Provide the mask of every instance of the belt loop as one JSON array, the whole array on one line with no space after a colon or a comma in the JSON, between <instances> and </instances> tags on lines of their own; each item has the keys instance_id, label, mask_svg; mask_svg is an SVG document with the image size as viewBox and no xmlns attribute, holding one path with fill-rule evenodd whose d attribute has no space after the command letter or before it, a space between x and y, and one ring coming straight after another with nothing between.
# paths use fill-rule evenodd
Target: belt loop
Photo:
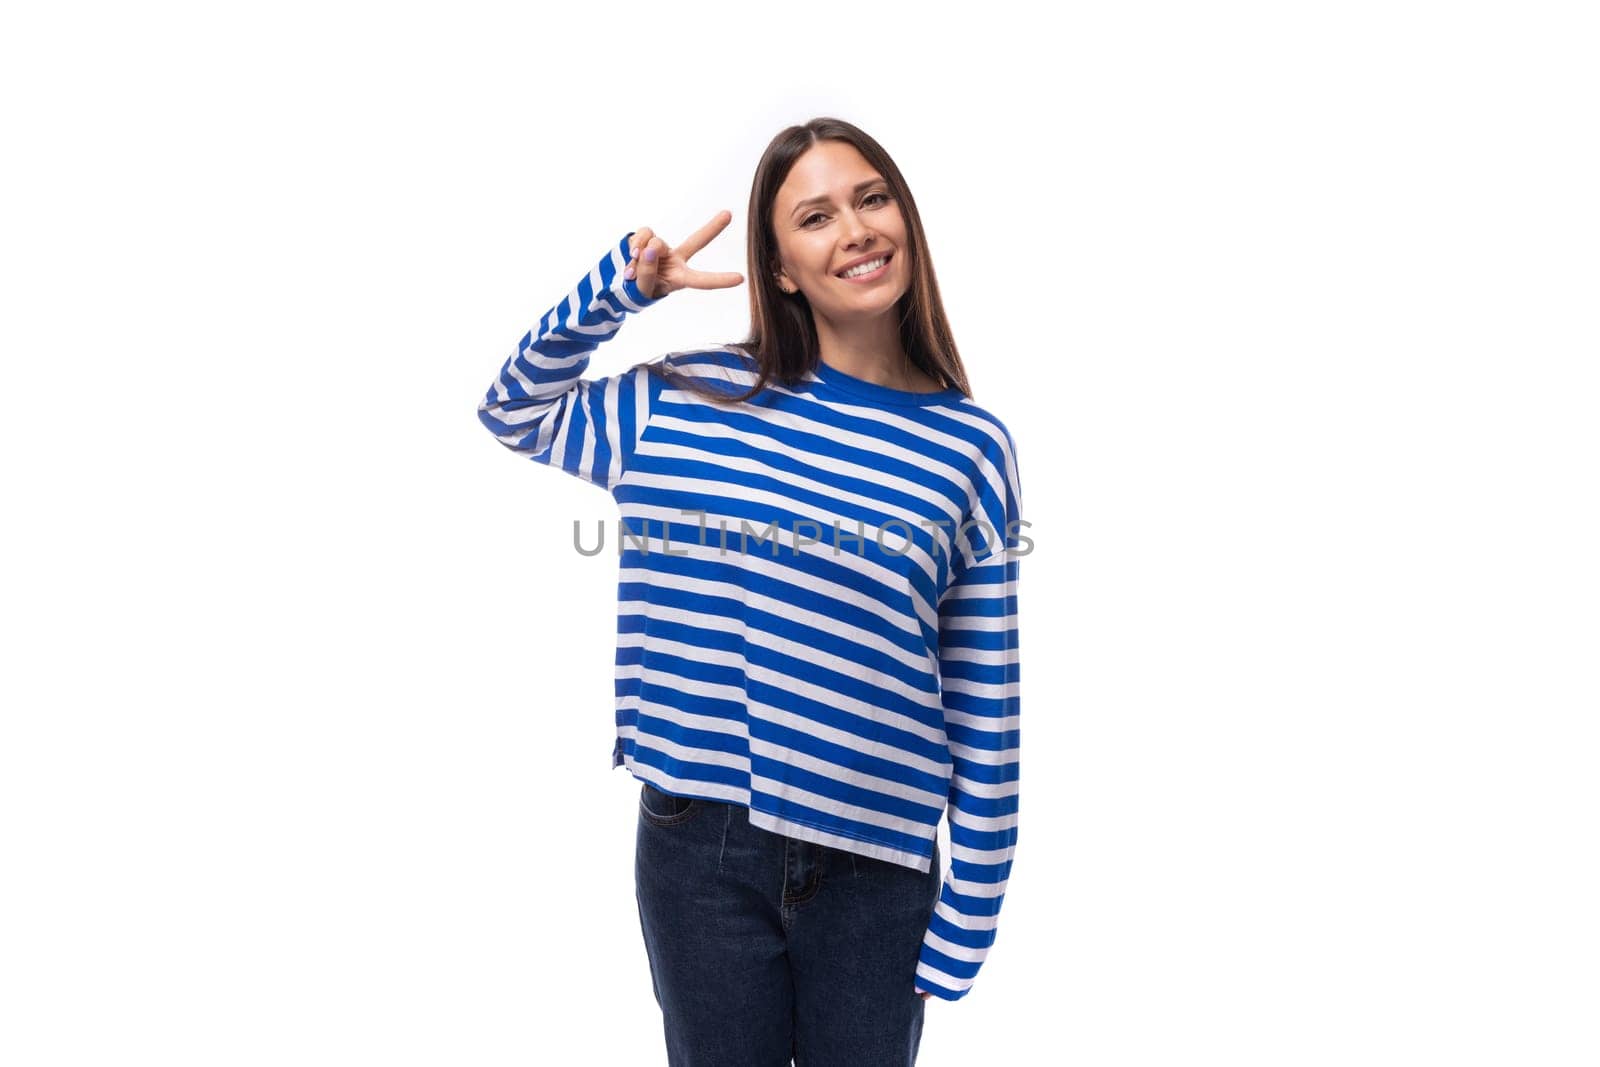
<instances>
[{"instance_id":1,"label":"belt loop","mask_svg":"<svg viewBox=\"0 0 1600 1067\"><path fill-rule=\"evenodd\" d=\"M733 806L730 804L725 806L725 820L722 835L722 840L719 849L719 856L717 872L720 876L723 872L723 861L732 814Z\"/></svg>"}]
</instances>

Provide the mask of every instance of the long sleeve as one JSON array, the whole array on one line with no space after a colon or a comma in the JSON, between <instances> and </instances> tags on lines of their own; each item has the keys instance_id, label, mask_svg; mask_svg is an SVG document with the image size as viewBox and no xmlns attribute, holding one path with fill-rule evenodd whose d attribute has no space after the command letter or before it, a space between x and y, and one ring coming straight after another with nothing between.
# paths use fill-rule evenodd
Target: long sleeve
<instances>
[{"instance_id":1,"label":"long sleeve","mask_svg":"<svg viewBox=\"0 0 1600 1067\"><path fill-rule=\"evenodd\" d=\"M626 315L657 303L622 273L627 264L629 231L518 343L478 406L479 421L507 448L530 459L560 469L608 490L624 472L647 422L652 391L660 389L641 363L608 378L584 379L592 351L616 334Z\"/></svg>"},{"instance_id":2,"label":"long sleeve","mask_svg":"<svg viewBox=\"0 0 1600 1067\"><path fill-rule=\"evenodd\" d=\"M1017 837L1020 761L1020 680L1018 606L1020 487L1008 435L1001 491L988 497L987 512L998 532L983 555L957 571L939 604L939 666L948 748L953 766L947 805L950 833L950 865L919 953L915 988L947 1000L958 1000L967 994L995 939L997 922L1009 878Z\"/></svg>"}]
</instances>

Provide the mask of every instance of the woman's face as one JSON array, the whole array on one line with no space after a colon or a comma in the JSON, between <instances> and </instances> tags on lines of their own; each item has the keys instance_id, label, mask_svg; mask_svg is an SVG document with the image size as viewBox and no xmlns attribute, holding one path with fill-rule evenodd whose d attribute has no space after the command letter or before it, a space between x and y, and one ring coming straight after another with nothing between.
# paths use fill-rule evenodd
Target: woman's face
<instances>
[{"instance_id":1,"label":"woman's face","mask_svg":"<svg viewBox=\"0 0 1600 1067\"><path fill-rule=\"evenodd\" d=\"M911 283L904 217L886 182L852 144L826 139L811 146L793 165L775 200L772 221L781 263L780 286L800 289L815 313L835 323L871 318L892 310ZM889 256L884 267L855 281L840 277L840 273L860 259Z\"/></svg>"}]
</instances>

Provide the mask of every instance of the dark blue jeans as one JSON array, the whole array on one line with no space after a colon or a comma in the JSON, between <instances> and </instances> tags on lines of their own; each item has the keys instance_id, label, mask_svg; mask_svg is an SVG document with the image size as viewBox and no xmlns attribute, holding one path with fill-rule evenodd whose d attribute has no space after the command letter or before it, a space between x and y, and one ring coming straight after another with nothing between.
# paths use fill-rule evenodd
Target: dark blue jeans
<instances>
[{"instance_id":1,"label":"dark blue jeans","mask_svg":"<svg viewBox=\"0 0 1600 1067\"><path fill-rule=\"evenodd\" d=\"M921 943L937 899L941 878L937 841L929 873L750 826L747 808L726 802L674 796L642 782L636 846L636 896L655 995L663 1013L669 1067L788 1067L893 1067L915 1064L926 1004L913 988Z\"/></svg>"}]
</instances>

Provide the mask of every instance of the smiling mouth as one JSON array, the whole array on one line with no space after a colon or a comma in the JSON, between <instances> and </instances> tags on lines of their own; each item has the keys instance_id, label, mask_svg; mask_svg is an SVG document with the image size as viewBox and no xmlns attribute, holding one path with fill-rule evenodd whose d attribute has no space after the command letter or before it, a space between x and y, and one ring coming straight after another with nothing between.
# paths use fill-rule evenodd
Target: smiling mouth
<instances>
[{"instance_id":1,"label":"smiling mouth","mask_svg":"<svg viewBox=\"0 0 1600 1067\"><path fill-rule=\"evenodd\" d=\"M882 269L887 266L892 257L893 253L886 253L869 262L874 262L881 259L882 263L877 269ZM850 268L845 271L838 272L835 276L845 280L850 280L851 276L848 272L857 268ZM857 275L874 273L872 271L865 271Z\"/></svg>"}]
</instances>

